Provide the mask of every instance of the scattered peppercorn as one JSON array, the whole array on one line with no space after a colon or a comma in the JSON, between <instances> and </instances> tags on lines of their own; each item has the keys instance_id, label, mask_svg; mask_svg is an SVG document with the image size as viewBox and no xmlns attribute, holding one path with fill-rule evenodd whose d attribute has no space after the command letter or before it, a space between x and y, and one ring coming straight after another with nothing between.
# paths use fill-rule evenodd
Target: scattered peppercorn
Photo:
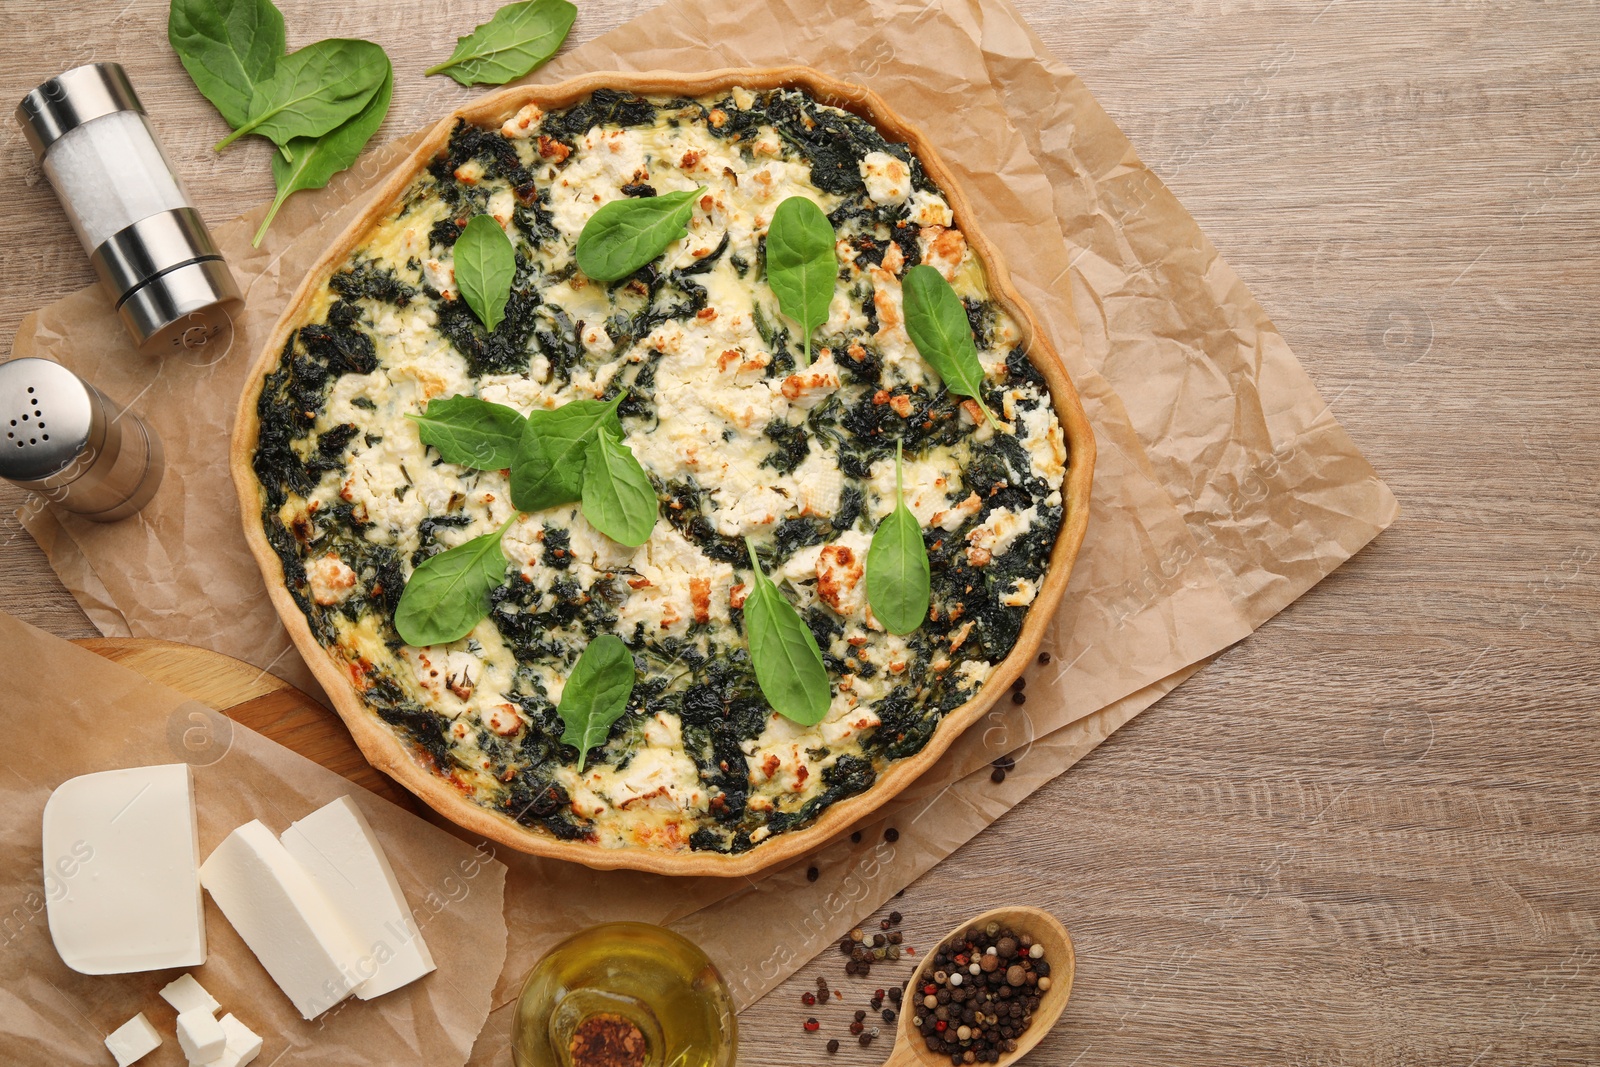
<instances>
[{"instance_id":1,"label":"scattered peppercorn","mask_svg":"<svg viewBox=\"0 0 1600 1067\"><path fill-rule=\"evenodd\" d=\"M992 771L990 776L991 780L994 784L1000 784L1004 782L1006 777L1006 773L1005 769L996 766Z\"/></svg>"},{"instance_id":2,"label":"scattered peppercorn","mask_svg":"<svg viewBox=\"0 0 1600 1067\"><path fill-rule=\"evenodd\" d=\"M802 1003L807 1006L811 1006L815 1005L817 999L815 994L811 992L804 992L801 997Z\"/></svg>"},{"instance_id":3,"label":"scattered peppercorn","mask_svg":"<svg viewBox=\"0 0 1600 1067\"><path fill-rule=\"evenodd\" d=\"M1009 755L1004 755L991 762L991 766L1008 771L1014 769L1016 763L1015 758Z\"/></svg>"},{"instance_id":4,"label":"scattered peppercorn","mask_svg":"<svg viewBox=\"0 0 1600 1067\"><path fill-rule=\"evenodd\" d=\"M867 1013L863 1010L857 1009L854 1014L854 1018L856 1022L864 1022Z\"/></svg>"},{"instance_id":5,"label":"scattered peppercorn","mask_svg":"<svg viewBox=\"0 0 1600 1067\"><path fill-rule=\"evenodd\" d=\"M850 836L851 843L860 843L862 839L862 835L861 831L854 831Z\"/></svg>"},{"instance_id":6,"label":"scattered peppercorn","mask_svg":"<svg viewBox=\"0 0 1600 1067\"><path fill-rule=\"evenodd\" d=\"M898 829L891 827L885 831L884 838L887 841L892 843L898 840L900 835Z\"/></svg>"},{"instance_id":7,"label":"scattered peppercorn","mask_svg":"<svg viewBox=\"0 0 1600 1067\"><path fill-rule=\"evenodd\" d=\"M1041 652L1038 656L1037 660L1040 665L1045 665L1049 663L1051 659L1051 656L1049 652Z\"/></svg>"},{"instance_id":8,"label":"scattered peppercorn","mask_svg":"<svg viewBox=\"0 0 1600 1067\"><path fill-rule=\"evenodd\" d=\"M853 1021L848 1028L850 1033L854 1035L863 1033L864 1025L861 1021Z\"/></svg>"},{"instance_id":9,"label":"scattered peppercorn","mask_svg":"<svg viewBox=\"0 0 1600 1067\"><path fill-rule=\"evenodd\" d=\"M809 1032L817 1031L820 1027L820 1024L816 1018L812 1017L808 1017L803 1024L803 1029Z\"/></svg>"},{"instance_id":10,"label":"scattered peppercorn","mask_svg":"<svg viewBox=\"0 0 1600 1067\"><path fill-rule=\"evenodd\" d=\"M892 924L888 918L886 918L882 920L881 919L879 924L881 929L886 930L890 929Z\"/></svg>"},{"instance_id":11,"label":"scattered peppercorn","mask_svg":"<svg viewBox=\"0 0 1600 1067\"><path fill-rule=\"evenodd\" d=\"M889 922L893 925L899 925L903 920L902 914L898 911L892 911L888 918Z\"/></svg>"},{"instance_id":12,"label":"scattered peppercorn","mask_svg":"<svg viewBox=\"0 0 1600 1067\"><path fill-rule=\"evenodd\" d=\"M806 877L809 882L816 882L820 876L820 872L818 868L814 866L809 866L806 872Z\"/></svg>"},{"instance_id":13,"label":"scattered peppercorn","mask_svg":"<svg viewBox=\"0 0 1600 1067\"><path fill-rule=\"evenodd\" d=\"M874 1037L870 1034L862 1033L858 1039L858 1043L863 1047L868 1047L871 1043Z\"/></svg>"},{"instance_id":14,"label":"scattered peppercorn","mask_svg":"<svg viewBox=\"0 0 1600 1067\"><path fill-rule=\"evenodd\" d=\"M885 1023L893 1023L896 1018L896 1014L893 1009L885 1008L881 1012L881 1017Z\"/></svg>"},{"instance_id":15,"label":"scattered peppercorn","mask_svg":"<svg viewBox=\"0 0 1600 1067\"><path fill-rule=\"evenodd\" d=\"M1019 691L1025 688L1026 684L1026 678L1020 676L1011 683L1011 689L1015 691Z\"/></svg>"},{"instance_id":16,"label":"scattered peppercorn","mask_svg":"<svg viewBox=\"0 0 1600 1067\"><path fill-rule=\"evenodd\" d=\"M826 1049L829 1054L835 1054L838 1052L840 1045L839 1039L831 1039L827 1042Z\"/></svg>"},{"instance_id":17,"label":"scattered peppercorn","mask_svg":"<svg viewBox=\"0 0 1600 1067\"><path fill-rule=\"evenodd\" d=\"M1020 691L1013 692L1012 699L1013 704L1018 705L1026 704L1026 694Z\"/></svg>"}]
</instances>

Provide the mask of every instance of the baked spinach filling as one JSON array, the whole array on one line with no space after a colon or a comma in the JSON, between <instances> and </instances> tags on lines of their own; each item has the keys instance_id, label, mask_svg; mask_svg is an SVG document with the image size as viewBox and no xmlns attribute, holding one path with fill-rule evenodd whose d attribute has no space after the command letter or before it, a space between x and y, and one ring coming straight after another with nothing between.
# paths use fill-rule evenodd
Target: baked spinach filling
<instances>
[{"instance_id":1,"label":"baked spinach filling","mask_svg":"<svg viewBox=\"0 0 1600 1067\"><path fill-rule=\"evenodd\" d=\"M639 345L662 323L691 321L709 305L703 276L725 258L739 277L762 270L760 246L751 257L732 251L726 232L718 246L691 266L664 272L651 265L609 288L612 311L602 323L586 323L545 298L573 269L546 270L523 248L503 321L487 332L464 304L359 252L330 279L328 312L293 332L258 399L261 432L251 461L264 491L263 522L289 592L321 644L338 652L343 627L373 624L393 657L403 646L391 622L409 567L445 548L438 535L467 525L460 499L420 522L415 550L406 553L366 536L371 524L359 508L343 503L285 519L285 504L310 497L327 474L344 471L353 452L383 439L351 423L327 427L322 416L339 379L377 370L373 317L383 309L426 305L437 315L437 328L475 375L524 374L542 356L557 383L594 368L582 337L586 326L600 325L617 352ZM928 621L907 640L905 679L874 705L880 723L821 771L822 788L795 805L751 806L751 770L744 746L761 735L769 716L743 646L740 609L723 628L698 622L679 635L619 632L641 667L629 710L613 728L613 749L661 711L675 716L711 806L687 842L695 850L741 853L768 835L807 825L835 802L869 789L888 764L921 751L946 715L972 696L978 685L957 671L931 669L942 656L998 663L1016 644L1028 607L1008 602L1019 583L1040 581L1065 514L1018 439L1000 434L972 453L960 473L962 491L980 502L957 529L925 528L934 600ZM629 576L615 573L585 586L569 573L568 531L546 526L544 565L563 572L547 590L510 577L491 594L493 622L518 664L510 696L527 722L513 738L471 725L498 790L475 799L562 840L593 838L594 831L554 772L577 761L535 664L572 663L590 638L616 630ZM823 108L795 89L756 93L753 103L651 100L602 89L583 103L544 115L540 135L571 150L592 130L700 123L742 152L768 127L778 132L786 159L803 162L815 187L843 199L830 218L861 264L880 266L893 248L906 268L921 261L921 246L905 207L874 203L860 173L868 153L884 152L908 164L913 188L938 193L915 157L858 117ZM908 387L887 375L871 285L851 290L867 328L815 339L834 353L842 387L797 423L775 419L762 430L770 447L761 464L775 476L793 474L815 451L835 455L843 482L836 511L782 520L772 532L774 561L873 525L864 513L873 466L902 448L908 460L957 445L973 432L956 395ZM562 241L544 188L514 143L497 131L458 123L445 150L410 191L401 216L434 199L454 212L427 232L430 251L451 248L467 216L485 210L491 184L504 182L516 196L513 223L534 250ZM452 749L449 718L427 707L389 663L360 659L352 665L366 703L439 775L464 771ZM707 491L692 479L655 482L663 518L711 561L746 567L743 542L719 532ZM654 382L665 353L650 347L624 368L606 392L629 391L619 415L625 427L657 428ZM997 411L1009 389L1015 416L1049 403L1044 379L1018 344L1006 354L1004 382L989 378L985 404ZM832 676L880 677L879 666L835 651L845 627L825 606L805 612ZM1034 518L1006 552L975 566L966 536L1002 507ZM757 301L753 324L770 355L768 378L792 374L800 346L789 325ZM353 592L337 604L320 604L311 594L308 565L332 553L357 576ZM980 349L994 349L999 310L991 301L968 299L965 306ZM639 181L621 188L629 196L654 196L655 188ZM471 161L485 177L469 183L456 176Z\"/></svg>"}]
</instances>

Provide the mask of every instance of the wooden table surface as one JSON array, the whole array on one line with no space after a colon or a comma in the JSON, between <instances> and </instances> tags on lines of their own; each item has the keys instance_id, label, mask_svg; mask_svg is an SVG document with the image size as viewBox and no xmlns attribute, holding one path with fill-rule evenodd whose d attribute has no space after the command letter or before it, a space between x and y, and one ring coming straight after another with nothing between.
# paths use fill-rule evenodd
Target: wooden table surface
<instances>
[{"instance_id":1,"label":"wooden table surface","mask_svg":"<svg viewBox=\"0 0 1600 1067\"><path fill-rule=\"evenodd\" d=\"M1023 0L1023 12L1054 50L1079 73L1268 309L1343 422L1402 501L1401 521L1343 569L917 883L897 903L912 934L927 937L1002 899L1043 904L1067 921L1078 943L1078 980L1061 1028L1030 1059L1037 1064L1428 1064L1488 1067L1600 1062L1600 521L1600 9L1595 2L1334 0L1288 3ZM69 65L107 57L128 62L160 127L223 129L166 53L162 0L7 0L0 66L8 99ZM90 282L90 270L10 123L0 137L0 336L10 337L25 312ZM400 69L419 67L495 7L495 0L281 2L295 43L323 35L381 36ZM830 1060L801 1028L801 993L819 973L842 985L839 957L830 953L742 1017L747 1064L879 1063L885 1050L847 1047ZM22 497L0 490L0 608L66 637L94 632L9 513ZM185 159L184 177L208 218L271 195L264 145L246 144L224 164ZM403 77L386 130L400 132L433 117L452 90ZM633 0L580 0L579 41L638 14Z\"/></svg>"}]
</instances>

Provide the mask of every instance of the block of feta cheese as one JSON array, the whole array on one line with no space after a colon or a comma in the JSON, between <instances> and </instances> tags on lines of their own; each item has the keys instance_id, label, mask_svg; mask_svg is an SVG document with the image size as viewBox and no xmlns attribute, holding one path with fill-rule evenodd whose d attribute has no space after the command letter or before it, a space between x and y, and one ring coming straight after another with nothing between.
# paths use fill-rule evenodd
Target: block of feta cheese
<instances>
[{"instance_id":1,"label":"block of feta cheese","mask_svg":"<svg viewBox=\"0 0 1600 1067\"><path fill-rule=\"evenodd\" d=\"M82 974L111 974L200 965L207 957L198 873L198 841L191 773L186 763L95 772L65 781L51 794L43 813L43 863L49 928L55 947L66 965Z\"/></svg>"},{"instance_id":2,"label":"block of feta cheese","mask_svg":"<svg viewBox=\"0 0 1600 1067\"><path fill-rule=\"evenodd\" d=\"M143 1013L139 1013L105 1038L105 1045L115 1058L119 1067L128 1067L161 1045L161 1037Z\"/></svg>"},{"instance_id":3,"label":"block of feta cheese","mask_svg":"<svg viewBox=\"0 0 1600 1067\"><path fill-rule=\"evenodd\" d=\"M220 1008L220 1004L200 984L191 974L185 973L162 988L160 994L179 1014L196 1009L203 1009L214 1015Z\"/></svg>"},{"instance_id":4,"label":"block of feta cheese","mask_svg":"<svg viewBox=\"0 0 1600 1067\"><path fill-rule=\"evenodd\" d=\"M281 837L282 843L330 898L354 934L362 953L362 965L357 974L362 980L354 994L367 1001L409 983L434 970L434 964L383 849L356 803L345 795L294 823Z\"/></svg>"},{"instance_id":5,"label":"block of feta cheese","mask_svg":"<svg viewBox=\"0 0 1600 1067\"><path fill-rule=\"evenodd\" d=\"M262 1047L262 1039L230 1013L223 1016L219 1022L226 1034L226 1042L224 1050L218 1057L205 1063L202 1067L243 1067L255 1060Z\"/></svg>"},{"instance_id":6,"label":"block of feta cheese","mask_svg":"<svg viewBox=\"0 0 1600 1067\"><path fill-rule=\"evenodd\" d=\"M222 1055L226 1042L226 1035L222 1026L209 1009L201 1007L178 1013L176 1024L177 1041L191 1065L206 1063Z\"/></svg>"},{"instance_id":7,"label":"block of feta cheese","mask_svg":"<svg viewBox=\"0 0 1600 1067\"><path fill-rule=\"evenodd\" d=\"M208 857L200 869L201 882L226 917L304 1018L310 1020L347 997L356 984L361 955L354 938L329 899L266 826L254 820L235 829Z\"/></svg>"}]
</instances>

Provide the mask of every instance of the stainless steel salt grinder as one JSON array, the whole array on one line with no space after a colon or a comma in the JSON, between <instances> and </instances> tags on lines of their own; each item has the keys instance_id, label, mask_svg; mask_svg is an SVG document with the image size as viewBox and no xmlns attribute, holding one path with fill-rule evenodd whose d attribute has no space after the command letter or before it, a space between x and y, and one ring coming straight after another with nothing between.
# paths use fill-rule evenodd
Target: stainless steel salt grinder
<instances>
[{"instance_id":1,"label":"stainless steel salt grinder","mask_svg":"<svg viewBox=\"0 0 1600 1067\"><path fill-rule=\"evenodd\" d=\"M71 69L31 91L14 113L65 210L101 282L141 351L156 352L198 348L214 340L231 323L224 303L241 299L235 280L155 138L142 107L121 65L101 62Z\"/></svg>"},{"instance_id":2,"label":"stainless steel salt grinder","mask_svg":"<svg viewBox=\"0 0 1600 1067\"><path fill-rule=\"evenodd\" d=\"M60 364L41 358L19 358L0 364L0 476L43 497L65 510L99 521L114 521L134 514L153 498L162 480L164 461L160 440L146 424Z\"/></svg>"}]
</instances>

